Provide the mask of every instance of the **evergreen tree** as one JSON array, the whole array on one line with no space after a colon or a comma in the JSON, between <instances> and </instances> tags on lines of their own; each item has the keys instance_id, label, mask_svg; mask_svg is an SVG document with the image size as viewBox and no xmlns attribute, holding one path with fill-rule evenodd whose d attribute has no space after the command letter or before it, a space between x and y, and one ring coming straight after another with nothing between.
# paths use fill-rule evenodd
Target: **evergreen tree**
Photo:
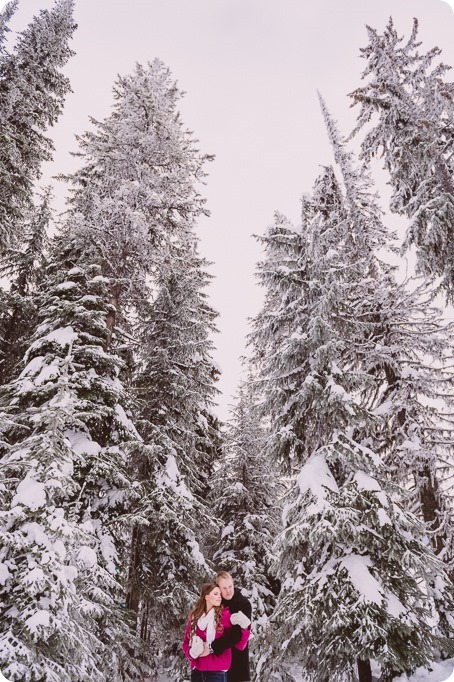
<instances>
[{"instance_id":1,"label":"evergreen tree","mask_svg":"<svg viewBox=\"0 0 454 682\"><path fill-rule=\"evenodd\" d=\"M279 527L278 485L275 471L265 453L266 431L258 417L251 380L241 385L236 406L232 410L232 417L228 424L221 464L216 474L211 496L215 517L221 524L219 534L215 541L214 563L218 570L228 570L251 602L254 616L253 630L265 625L273 607L278 586L271 571L273 560L273 546Z\"/></svg>"},{"instance_id":2,"label":"evergreen tree","mask_svg":"<svg viewBox=\"0 0 454 682\"><path fill-rule=\"evenodd\" d=\"M189 609L204 573L210 572L201 551L202 527L211 523L201 493L206 486L211 467L211 459L218 437L210 414L216 392L214 385L218 373L211 358L212 344L211 337L216 315L208 304L204 290L208 282L205 261L198 254L194 230L197 218L207 212L196 185L204 179L203 165L209 157L201 155L191 133L183 128L177 108L181 94L163 63L157 60L146 66L137 65L133 74L115 81L113 113L102 122L93 121L95 130L79 137L82 168L68 179L73 189L62 238L71 254L73 265L96 262L109 280L109 350L118 352L127 361L123 376L137 397L134 409L144 446L131 453L130 470L143 492L135 510L137 520L133 529L127 581L127 606L137 614L137 628L143 639L153 644L157 665L175 653L179 635L172 635ZM164 628L170 637L164 641L160 635Z\"/></svg>"},{"instance_id":3,"label":"evergreen tree","mask_svg":"<svg viewBox=\"0 0 454 682\"><path fill-rule=\"evenodd\" d=\"M74 257L101 264L103 274L111 280L111 302L115 309L108 321L109 327L131 331L130 317L149 299L154 276L173 241L181 242L201 214L205 213L204 201L195 187L204 177L203 164L209 157L200 154L190 131L183 128L177 107L181 94L164 64L157 59L145 67L137 64L132 75L118 78L113 89L115 101L111 115L102 122L92 120L95 130L78 137L83 165L76 173L65 178L71 185L71 196L65 228L68 239L72 241Z\"/></svg>"},{"instance_id":4,"label":"evergreen tree","mask_svg":"<svg viewBox=\"0 0 454 682\"><path fill-rule=\"evenodd\" d=\"M249 341L253 346L253 364L257 369L255 378L262 400L263 416L270 420L271 427L267 439L267 451L271 459L278 461L286 470L291 472L293 458L300 449L307 434L300 412L300 403L297 392L303 381L299 380L304 370L306 331L310 313L307 305L299 305L309 294L311 284L308 275L310 265L307 253L304 249L304 236L282 214L276 214L274 225L269 227L266 234L258 238L265 250L265 259L258 266L259 284L265 288L263 308L252 322L253 328ZM304 206L306 212L312 211L306 200ZM317 428L314 414L314 431Z\"/></svg>"},{"instance_id":5,"label":"evergreen tree","mask_svg":"<svg viewBox=\"0 0 454 682\"><path fill-rule=\"evenodd\" d=\"M377 661L382 669L381 681L390 680L399 673L408 672L431 661L440 644L449 648L448 641L435 636L430 621L431 603L424 587L436 575L443 576L443 566L426 545L423 526L409 512L405 512L398 501L403 492L388 480L381 459L340 431L332 441L313 453L302 467L284 514L285 529L277 542L278 557L277 574L282 582L282 589L270 625L270 631L276 630L286 656L302 661L308 680L326 681L371 680L370 659ZM353 412L358 409L354 402L349 404Z\"/></svg>"},{"instance_id":6,"label":"evergreen tree","mask_svg":"<svg viewBox=\"0 0 454 682\"><path fill-rule=\"evenodd\" d=\"M7 36L11 29L8 26L8 24L17 9L20 0L13 0L7 3L0 12L0 55L3 55L6 51L4 44Z\"/></svg>"},{"instance_id":7,"label":"evergreen tree","mask_svg":"<svg viewBox=\"0 0 454 682\"><path fill-rule=\"evenodd\" d=\"M203 557L202 546L213 522L205 501L209 485L213 456L219 436L215 423L210 426L205 415L209 414L217 391L213 383L218 375L211 358L215 313L207 303L205 291L208 277L203 268L205 261L198 256L195 241L188 233L186 243L173 245L170 255L162 261L159 272L156 276L157 296L149 305L148 315L141 318L139 365L134 384L138 397L138 427L147 446L141 460L133 463L149 496L150 508L142 513L151 523L135 530L133 563L131 567L129 599L143 626L144 618L148 622L147 639L153 641L162 630L170 634L164 646L166 653L175 653L175 640L200 586L201 574L210 575L211 570ZM174 597L169 601L169 589Z\"/></svg>"},{"instance_id":8,"label":"evergreen tree","mask_svg":"<svg viewBox=\"0 0 454 682\"><path fill-rule=\"evenodd\" d=\"M217 314L208 303L205 289L210 279L205 269L208 263L197 254L197 241L192 233L188 232L183 242L174 243L160 265L155 281L157 292L156 299L149 304L147 311L143 311L140 320L139 340L142 351L139 355L139 368L134 382L141 402L140 416L143 421L143 433L146 440L148 428L159 428L174 444L179 468L193 491L199 495L205 494L213 462L209 455L210 448L204 448L203 442L209 437L207 420L205 416L214 405L214 400L218 391L214 385L219 373L212 360L213 344L212 336L217 331L214 323Z\"/></svg>"},{"instance_id":9,"label":"evergreen tree","mask_svg":"<svg viewBox=\"0 0 454 682\"><path fill-rule=\"evenodd\" d=\"M362 143L363 157L367 160L379 153L383 156L393 190L391 210L408 217L410 221L404 246L416 245L419 271L433 278L438 277L450 300L453 295L454 259L452 226L454 222L454 171L452 151L454 138L453 109L453 84L445 81L444 77L450 67L436 61L441 51L436 47L424 54L419 53L418 22L414 20L413 32L405 44L390 20L382 35L368 27L369 44L360 51L368 63L363 75L369 83L350 94L355 103L360 103L361 109L353 135L378 116L378 120L367 132Z\"/></svg>"},{"instance_id":10,"label":"evergreen tree","mask_svg":"<svg viewBox=\"0 0 454 682\"><path fill-rule=\"evenodd\" d=\"M345 189L345 198L356 239L356 247L364 262L365 286L356 293L355 313L360 323L356 334L365 340L355 350L358 366L374 380L364 386L362 398L369 408L381 417L380 426L374 434L368 434L369 442L384 458L403 485L412 487L411 509L417 506L428 528L434 548L447 564L452 575L454 527L448 489L441 479L450 477L452 470L448 463L453 444L454 424L452 419L453 383L450 367L452 355L452 325L442 320L442 313L433 304L434 292L425 282L397 284L395 269L379 261L375 252L386 245L386 234L367 170L355 168L352 154L346 151L337 129L322 100L322 109L336 160L340 168Z\"/></svg>"},{"instance_id":11,"label":"evergreen tree","mask_svg":"<svg viewBox=\"0 0 454 682\"><path fill-rule=\"evenodd\" d=\"M0 54L0 256L6 248L21 242L23 214L32 204L34 182L39 178L43 161L51 160L53 148L51 140L44 134L47 128L55 123L62 110L65 97L70 90L69 80L60 72L73 53L67 45L75 28L73 17L73 0L59 0L51 11L42 10L19 36L13 52ZM0 35L5 31L7 21L15 10L17 3L9 3L1 16Z\"/></svg>"},{"instance_id":12,"label":"evergreen tree","mask_svg":"<svg viewBox=\"0 0 454 682\"><path fill-rule=\"evenodd\" d=\"M365 447L373 434L381 431L381 415L372 413L371 404L383 394L386 377L382 365L371 362L383 322L392 328L403 324L401 320L380 318L383 308L389 313L397 288L392 271L377 258L375 249L385 246L385 234L367 176L362 176L352 167L349 155L337 144L333 127L330 134L343 175L345 191L341 188L332 169L325 169L315 184L313 196L303 204L303 227L299 233L281 222L266 235L267 260L260 265L259 277L268 290L263 313L257 318L252 338L255 345L255 360L263 383L264 409L271 423L270 450L283 460L290 473L300 463L303 471L291 494L291 515L286 514L285 527L279 547L277 567L284 588L278 599L275 616L284 650L295 651L297 646L303 647L303 663L315 677L313 656L304 646L318 630L320 645L324 660L317 665L326 679L356 679L356 665L360 680L371 680L369 657L379 659L385 670L412 670L412 639L418 642L421 660L430 660L436 639L427 623L427 586L439 585L450 603L450 590L440 562L423 546L422 526L401 507L386 483L387 470L376 454ZM326 614L314 613L303 595L311 593L311 577L324 571L325 562L338 562L337 550L346 556L360 556L360 563L373 566L372 575L387 587L400 572L403 594L395 595L405 605L398 620L381 599L381 609L368 612L370 640L359 630L363 616L361 594L356 585L355 608L337 620L340 630L332 628ZM370 458L376 463L374 477L385 496L381 501L383 508L367 531L344 536L343 518L361 518L365 508L362 495L352 494L351 483L371 471ZM312 460L322 461L326 479L331 479L336 511L328 520L312 497L300 494ZM402 525L392 521L387 541L391 550L388 558L374 547L374 534L382 535L383 511L393 502ZM387 354L399 363L405 376L405 348L395 349L389 336ZM341 599L352 591L348 571L342 570L336 594ZM413 575L425 580L425 587L409 582L402 566L403 557L408 557ZM353 647L345 658L343 626L349 627ZM308 529L319 523L320 536L313 541ZM291 616L284 616L290 600L293 605ZM322 590L321 605L329 595L329 590ZM435 390L436 371L432 374L431 390ZM410 609L416 615L413 621L407 620ZM329 609L337 612L337 602L333 601ZM413 474L418 463L410 464ZM378 630L382 639L373 639ZM447 645L442 636L437 642Z\"/></svg>"},{"instance_id":13,"label":"evergreen tree","mask_svg":"<svg viewBox=\"0 0 454 682\"><path fill-rule=\"evenodd\" d=\"M133 653L134 639L125 611L120 608L124 592L121 582L125 575L129 517L132 503L140 492L133 487L127 466L129 450L142 447L140 439L125 412L126 398L118 376L122 363L118 357L105 351L108 338L105 301L108 282L99 273L99 267L65 268L65 252L59 243L54 252L60 255L48 267L37 297L38 325L25 356L21 375L2 388L1 496L2 501L0 565L1 569L1 669L11 681L75 681L95 675L98 680L136 679L138 664Z\"/></svg>"},{"instance_id":14,"label":"evergreen tree","mask_svg":"<svg viewBox=\"0 0 454 682\"><path fill-rule=\"evenodd\" d=\"M42 195L40 204L29 211L24 227L24 232L21 245L7 250L7 256L0 270L0 275L8 277L10 284L9 290L0 290L0 383L4 384L13 378L16 369L26 350L26 346L36 322L36 310L33 297L45 266L45 253L47 246L47 231L52 215L50 204L52 191L48 187Z\"/></svg>"}]
</instances>

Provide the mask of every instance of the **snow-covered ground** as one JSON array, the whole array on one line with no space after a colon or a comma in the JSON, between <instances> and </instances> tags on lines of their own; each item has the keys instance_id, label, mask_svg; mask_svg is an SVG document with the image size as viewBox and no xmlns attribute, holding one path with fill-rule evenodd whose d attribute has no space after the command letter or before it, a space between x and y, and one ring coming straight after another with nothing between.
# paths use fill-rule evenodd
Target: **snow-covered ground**
<instances>
[{"instance_id":1,"label":"snow-covered ground","mask_svg":"<svg viewBox=\"0 0 454 682\"><path fill-rule=\"evenodd\" d=\"M420 668L411 676L404 675L395 679L394 682L454 682L454 657L441 663L433 663L430 670L425 668ZM156 680L150 681L151 682L171 682L169 677L160 677ZM295 682L304 682L304 678L301 677L297 678L295 676Z\"/></svg>"},{"instance_id":2,"label":"snow-covered ground","mask_svg":"<svg viewBox=\"0 0 454 682\"><path fill-rule=\"evenodd\" d=\"M433 663L430 670L424 668L420 668L411 676L404 675L396 679L394 682L446 682L444 681L454 682L454 659L450 659L441 663Z\"/></svg>"}]
</instances>

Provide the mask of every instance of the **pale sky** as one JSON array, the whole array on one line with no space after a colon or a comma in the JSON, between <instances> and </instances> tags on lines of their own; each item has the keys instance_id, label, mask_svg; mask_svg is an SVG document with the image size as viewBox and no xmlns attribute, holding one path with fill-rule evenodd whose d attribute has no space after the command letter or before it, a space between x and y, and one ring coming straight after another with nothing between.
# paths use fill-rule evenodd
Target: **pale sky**
<instances>
[{"instance_id":1,"label":"pale sky","mask_svg":"<svg viewBox=\"0 0 454 682\"><path fill-rule=\"evenodd\" d=\"M216 278L210 289L211 303L219 311L216 360L223 372L218 414L225 419L241 375L239 358L245 351L245 337L248 331L247 318L257 314L262 294L254 283L254 270L261 253L252 235L262 233L271 222L276 209L298 224L300 194L310 191L321 166L333 163L318 105L317 88L345 132L351 131L356 114L346 95L360 85L360 75L366 63L359 56L359 48L367 44L366 24L382 32L390 15L399 33L409 36L414 16L420 20L420 36L424 50L439 45L444 62L454 66L454 11L444 0L201 0L76 0L77 30L71 47L77 52L66 68L73 90L66 103L64 114L52 132L57 148L53 164L45 168L44 184L52 174L72 172L78 165L69 152L78 150L74 136L90 128L88 116L101 120L110 112L112 84L117 75L130 73L136 61L144 63L158 57L165 62L186 94L180 105L183 120L200 141L200 149L217 157L208 167L207 186L202 189L212 216L199 222L200 252L212 262L211 272ZM40 9L52 7L52 0L22 0L11 27L18 31L23 28ZM57 187L58 207L63 208L65 185Z\"/></svg>"}]
</instances>

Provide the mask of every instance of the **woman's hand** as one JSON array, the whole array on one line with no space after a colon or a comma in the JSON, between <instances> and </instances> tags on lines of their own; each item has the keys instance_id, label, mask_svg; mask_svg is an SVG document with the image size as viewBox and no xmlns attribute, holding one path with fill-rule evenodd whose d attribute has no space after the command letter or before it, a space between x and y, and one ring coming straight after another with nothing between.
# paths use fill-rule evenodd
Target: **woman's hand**
<instances>
[{"instance_id":1,"label":"woman's hand","mask_svg":"<svg viewBox=\"0 0 454 682\"><path fill-rule=\"evenodd\" d=\"M198 635L194 635L192 639L191 646L189 652L190 656L194 659L207 654L203 654L204 646L206 645L203 641Z\"/></svg>"},{"instance_id":2,"label":"woman's hand","mask_svg":"<svg viewBox=\"0 0 454 682\"><path fill-rule=\"evenodd\" d=\"M199 656L199 658L202 657L209 655L211 652L209 648L209 646L205 641L203 644L203 650L202 652Z\"/></svg>"}]
</instances>

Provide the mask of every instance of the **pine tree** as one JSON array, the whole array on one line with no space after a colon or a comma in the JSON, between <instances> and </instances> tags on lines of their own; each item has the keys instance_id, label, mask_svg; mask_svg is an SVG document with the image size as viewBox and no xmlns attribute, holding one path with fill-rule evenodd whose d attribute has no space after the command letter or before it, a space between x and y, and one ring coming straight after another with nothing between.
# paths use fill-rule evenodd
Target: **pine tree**
<instances>
[{"instance_id":1,"label":"pine tree","mask_svg":"<svg viewBox=\"0 0 454 682\"><path fill-rule=\"evenodd\" d=\"M106 295L108 284L96 265L85 269L66 267L64 250L59 243L54 251L59 256L50 263L37 296L38 325L24 359L22 373L2 388L1 496L2 500L0 567L1 571L1 669L10 680L77 681L94 673L99 680L136 679L138 665L132 652L135 642L126 614L120 607L123 597L131 507L140 492L135 490L128 469L128 450L141 448L140 438L126 415L127 399L118 377L122 363L118 357L105 351L108 338Z\"/></svg>"},{"instance_id":2,"label":"pine tree","mask_svg":"<svg viewBox=\"0 0 454 682\"><path fill-rule=\"evenodd\" d=\"M424 527L398 504L402 491L389 482L380 457L339 431L332 441L313 453L302 468L285 510L285 529L277 542L278 556L277 574L282 582L282 589L270 625L277 635L287 657L295 656L303 664L308 680L326 681L371 680L369 660L373 659L381 665L383 681L391 679L398 673L409 672L431 660L440 643L449 647L448 642L436 637L430 624L431 602L423 586L437 575L443 575L442 565L425 544Z\"/></svg>"},{"instance_id":3,"label":"pine tree","mask_svg":"<svg viewBox=\"0 0 454 682\"><path fill-rule=\"evenodd\" d=\"M203 523L211 523L201 493L208 480L212 454L218 438L210 413L216 391L214 385L218 372L211 358L212 345L211 336L216 315L208 304L204 290L209 280L205 261L198 254L194 232L197 218L207 212L196 185L204 179L204 162L210 158L199 153L193 135L183 127L177 108L181 93L164 64L157 59L146 66L137 65L132 75L117 79L114 88L115 101L111 115L79 138L82 168L69 178L72 194L62 237L75 265L96 262L110 282L108 326L110 330L109 349L127 361L123 374L129 389L135 393L134 418L143 439L143 447L131 453L130 467L143 494L134 511L135 517L127 579L127 606L137 614L137 629L143 639L154 646L155 663L162 666L175 651L179 635L156 643L160 626L171 633L178 629L198 589L201 578L210 571L200 547Z\"/></svg>"},{"instance_id":4,"label":"pine tree","mask_svg":"<svg viewBox=\"0 0 454 682\"><path fill-rule=\"evenodd\" d=\"M346 201L359 248L369 277L362 291L356 294L355 313L363 328L358 328L364 339L356 360L374 381L364 388L363 397L368 407L381 417L381 425L369 441L382 455L402 484L413 489L412 508L418 507L429 531L434 548L447 564L452 576L454 525L447 486L442 480L450 477L449 454L453 444L454 424L451 416L454 384L450 369L452 354L452 325L443 320L441 311L434 306L435 291L425 282L397 284L395 268L387 266L376 257L377 249L385 247L387 237L370 177L365 168L355 168L353 155L345 150L335 123L321 100L322 110L336 159L341 171L346 193Z\"/></svg>"},{"instance_id":5,"label":"pine tree","mask_svg":"<svg viewBox=\"0 0 454 682\"><path fill-rule=\"evenodd\" d=\"M175 636L169 636L166 654L175 652L174 642L178 640L178 629L189 611L203 573L208 577L212 571L202 555L202 546L213 522L205 501L212 467L213 451L217 446L219 435L214 423L210 426L205 415L210 413L216 393L215 382L217 371L211 358L215 313L208 304L204 290L209 279L203 268L206 262L198 256L195 239L188 234L186 243L173 245L171 254L162 263L156 278L157 296L149 305L148 315L142 314L141 323L139 365L134 384L138 397L138 427L147 446L142 460L133 463L149 496L150 508L143 514L154 522L135 530L133 561L130 574L130 603L138 611L142 629L147 621L146 639L153 641L161 629ZM170 585L173 598L168 600Z\"/></svg>"},{"instance_id":6,"label":"pine tree","mask_svg":"<svg viewBox=\"0 0 454 682\"><path fill-rule=\"evenodd\" d=\"M253 328L249 341L253 346L253 363L257 369L256 378L262 400L263 415L270 420L271 428L267 438L267 450L271 459L275 459L283 465L284 469L291 469L292 456L299 451L306 432L300 413L300 402L295 391L300 385L299 379L305 359L306 328L309 320L309 311L304 306L300 308L301 301L308 295L311 285L308 275L310 264L308 255L304 248L304 236L282 214L276 214L274 225L270 226L266 234L258 238L265 250L265 260L258 265L259 284L265 288L265 294L263 308L252 322ZM305 208L311 211L306 201Z\"/></svg>"},{"instance_id":7,"label":"pine tree","mask_svg":"<svg viewBox=\"0 0 454 682\"><path fill-rule=\"evenodd\" d=\"M50 204L52 196L51 189L47 187L41 197L41 203L29 211L24 226L24 233L21 246L7 250L7 256L0 270L0 275L6 276L10 282L9 290L0 290L0 384L4 384L13 378L16 369L26 350L26 346L36 322L36 312L33 297L45 266L45 254L47 247L47 231L52 215Z\"/></svg>"},{"instance_id":8,"label":"pine tree","mask_svg":"<svg viewBox=\"0 0 454 682\"><path fill-rule=\"evenodd\" d=\"M3 55L6 51L4 44L7 36L11 29L8 26L8 24L17 9L20 0L13 0L7 3L0 12L0 55Z\"/></svg>"},{"instance_id":9,"label":"pine tree","mask_svg":"<svg viewBox=\"0 0 454 682\"><path fill-rule=\"evenodd\" d=\"M220 532L214 543L215 549L213 560L218 570L227 570L252 603L254 631L265 625L273 607L278 586L271 571L273 560L273 546L279 527L278 483L276 473L265 454L266 431L257 414L251 378L247 383L241 385L236 405L232 409L232 416L227 426L223 456L215 478L211 495L215 518L220 521Z\"/></svg>"},{"instance_id":10,"label":"pine tree","mask_svg":"<svg viewBox=\"0 0 454 682\"><path fill-rule=\"evenodd\" d=\"M412 669L412 638L417 641L421 660L430 660L437 639L427 624L427 587L437 583L451 604L450 589L441 564L423 544L424 527L398 504L398 496L386 485L387 469L376 453L365 446L381 428L381 416L370 409L387 385L382 365L371 363L384 321L391 328L402 325L402 320L380 318L383 309L391 313L390 301L397 299L393 272L376 257L376 249L386 245L386 236L367 175L360 175L351 164L351 157L336 143L333 127L331 137L344 182L344 192L331 169L325 169L315 184L312 198L303 201L303 227L294 238L292 228L286 226L284 243L281 224L270 230L265 238L267 257L258 274L268 290L263 313L257 318L252 338L255 345L255 359L263 384L264 408L271 424L270 450L283 460L290 473L299 463L303 470L293 490L278 555L278 576L284 584L275 612L280 638L289 653L303 646L303 663L317 679L352 679L371 680L369 657L379 659L385 670ZM359 563L373 567L372 574L386 587L399 571L404 592L397 597L406 604L396 621L381 599L381 609L369 611L368 636L361 632L361 592L354 586L356 607L331 624L326 617L338 608L334 600L325 614L311 610L303 595L313 595L310 578L324 571L325 561L337 567L340 554L347 556L360 556ZM384 491L383 508L367 531L344 536L342 519L363 517L365 505L362 495L352 495L351 482L370 472L374 461L377 490ZM319 462L326 480L330 479L336 511L327 519L304 487L310 462ZM380 518L392 502L403 525L391 522L387 541L391 553L380 562L381 552L374 545L374 535L382 535ZM323 658L314 674L314 659L304 644L317 634ZM410 583L395 556L408 557L413 572L426 584ZM348 571L342 570L335 593L342 599L352 591ZM401 362L401 373L405 374L405 347L397 349L388 337L387 356ZM348 628L353 647L345 657L344 626ZM320 537L312 539L313 524L319 524ZM318 597L322 606L329 593L322 590ZM435 391L436 371L431 376L431 389ZM291 616L284 615L290 601L293 605ZM417 616L413 622L408 620L409 608ZM437 642L447 645L443 636ZM381 639L373 639L379 630Z\"/></svg>"},{"instance_id":11,"label":"pine tree","mask_svg":"<svg viewBox=\"0 0 454 682\"><path fill-rule=\"evenodd\" d=\"M448 299L452 299L454 276L454 259L452 226L454 221L454 190L452 149L454 136L453 111L453 84L445 81L444 77L450 67L436 61L442 51L436 47L423 54L419 53L418 22L414 20L413 32L405 44L390 20L382 35L368 26L369 44L360 51L368 64L362 76L370 80L366 85L355 90L350 97L362 106L353 135L378 116L378 121L367 132L362 143L362 153L366 161L379 153L383 156L393 190L390 209L411 219L403 247L416 246L420 272L433 278L440 278L440 286L445 289Z\"/></svg>"},{"instance_id":12,"label":"pine tree","mask_svg":"<svg viewBox=\"0 0 454 682\"><path fill-rule=\"evenodd\" d=\"M142 406L140 414L145 438L149 427L161 429L174 444L179 468L193 491L199 495L205 493L212 464L206 452L201 448L203 432L207 433L208 426L205 415L213 406L217 391L215 384L219 373L212 360L213 344L212 336L217 331L214 322L218 314L209 305L205 289L210 279L205 269L209 264L197 254L197 241L190 231L184 240L173 244L161 264L155 280L157 292L156 298L141 315L139 337L142 351L139 355L139 370L135 379L135 384Z\"/></svg>"},{"instance_id":13,"label":"pine tree","mask_svg":"<svg viewBox=\"0 0 454 682\"><path fill-rule=\"evenodd\" d=\"M68 44L76 26L72 18L74 0L59 0L51 11L42 10L19 36L13 52L0 55L0 256L6 247L14 247L21 242L21 232L24 213L32 204L34 183L40 176L42 162L52 159L53 143L45 134L47 128L55 123L62 110L65 98L70 89L69 80L60 72L72 54ZM0 30L4 33L7 21L16 8L17 3L10 3L2 15Z\"/></svg>"},{"instance_id":14,"label":"pine tree","mask_svg":"<svg viewBox=\"0 0 454 682\"><path fill-rule=\"evenodd\" d=\"M71 185L71 196L66 224L67 239L72 240L74 255L101 264L102 272L112 281L111 302L115 309L109 321L109 328L131 330L128 318L151 294L149 284L173 241L180 242L199 216L205 213L204 200L195 187L204 177L203 165L209 157L200 154L190 131L183 128L177 108L181 93L171 78L170 72L161 61L155 60L145 67L137 64L131 76L119 77L114 85L114 102L112 114L102 122L91 120L96 129L78 137L82 167L74 174L65 178Z\"/></svg>"}]
</instances>

